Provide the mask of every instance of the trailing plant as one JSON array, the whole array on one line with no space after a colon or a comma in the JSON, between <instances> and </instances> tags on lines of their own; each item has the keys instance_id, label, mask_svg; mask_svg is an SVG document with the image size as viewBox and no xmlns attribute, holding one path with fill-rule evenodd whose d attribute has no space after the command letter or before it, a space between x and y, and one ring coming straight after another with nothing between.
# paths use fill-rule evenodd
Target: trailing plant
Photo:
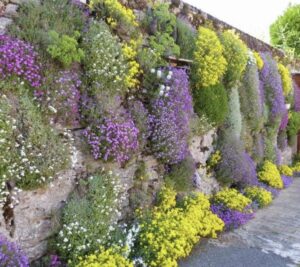
<instances>
[{"instance_id":1,"label":"trailing plant","mask_svg":"<svg viewBox=\"0 0 300 267\"><path fill-rule=\"evenodd\" d=\"M101 171L90 177L84 184L87 188L87 193L81 198L75 195L72 197L63 210L62 219L62 228L59 232L56 238L55 246L61 256L69 262L69 266L76 266L79 262L80 257L98 250L100 246L107 247L113 246L113 236L115 231L118 231L118 221L121 215L120 210L122 202L125 200L125 196L121 193L121 185L116 175L112 172ZM90 260L88 256L87 261Z\"/></svg>"},{"instance_id":2,"label":"trailing plant","mask_svg":"<svg viewBox=\"0 0 300 267\"><path fill-rule=\"evenodd\" d=\"M221 219L220 219L210 211L210 204L207 198L202 194L197 194L186 197L180 207L177 207L175 199L176 193L172 190L164 188L160 194L160 204L149 212L141 213L139 217L140 225L140 230L137 241L138 249L136 254L142 257L148 266L177 266L177 259L188 256L194 245L199 241L201 237L217 237L217 232L222 231L224 225Z\"/></svg>"},{"instance_id":3,"label":"trailing plant","mask_svg":"<svg viewBox=\"0 0 300 267\"><path fill-rule=\"evenodd\" d=\"M0 235L0 264L1 266L14 267L29 267L29 262L28 258L16 243L11 242L2 235Z\"/></svg>"},{"instance_id":4,"label":"trailing plant","mask_svg":"<svg viewBox=\"0 0 300 267\"><path fill-rule=\"evenodd\" d=\"M190 26L185 22L177 17L176 25L177 31L177 36L176 43L179 45L180 49L180 54L181 58L189 59L193 59L193 57L196 45L196 33L191 26Z\"/></svg>"},{"instance_id":5,"label":"trailing plant","mask_svg":"<svg viewBox=\"0 0 300 267\"><path fill-rule=\"evenodd\" d=\"M200 90L193 90L194 108L196 113L200 116L206 116L211 124L216 127L217 127L223 124L228 114L229 110L229 106L227 94L225 89L222 84L216 84L218 85L211 86L207 88L204 88Z\"/></svg>"},{"instance_id":6,"label":"trailing plant","mask_svg":"<svg viewBox=\"0 0 300 267\"><path fill-rule=\"evenodd\" d=\"M216 33L210 29L202 27L199 27L198 32L196 43L196 49L194 55L193 77L195 85L198 90L204 87L215 86L213 85L219 84L222 78L226 71L227 65L226 59L223 55L224 49Z\"/></svg>"},{"instance_id":7,"label":"trailing plant","mask_svg":"<svg viewBox=\"0 0 300 267\"><path fill-rule=\"evenodd\" d=\"M96 252L87 256L81 260L80 261L76 266L77 267L89 267L93 266L97 267L132 267L134 266L132 262L119 253L116 248L110 248L106 250L102 249L101 248L99 252Z\"/></svg>"},{"instance_id":8,"label":"trailing plant","mask_svg":"<svg viewBox=\"0 0 300 267\"><path fill-rule=\"evenodd\" d=\"M47 51L51 56L52 58L57 60L62 63L64 67L69 67L72 63L76 62L80 63L84 58L85 55L83 50L78 47L78 41L77 41L80 36L80 32L74 32L73 36L63 35L60 36L57 32L53 31L49 31L49 36L50 42Z\"/></svg>"},{"instance_id":9,"label":"trailing plant","mask_svg":"<svg viewBox=\"0 0 300 267\"><path fill-rule=\"evenodd\" d=\"M227 70L224 76L224 81L226 85L227 89L231 88L237 85L237 83L241 78L244 71L246 67L248 59L248 49L245 44L234 31L230 30L225 30L220 36L220 40L224 48L224 56L227 62Z\"/></svg>"},{"instance_id":10,"label":"trailing plant","mask_svg":"<svg viewBox=\"0 0 300 267\"><path fill-rule=\"evenodd\" d=\"M212 201L215 204L223 205L230 209L236 210L242 212L250 205L252 201L248 198L242 194L237 191L236 189L231 188L225 188L214 195Z\"/></svg>"},{"instance_id":11,"label":"trailing plant","mask_svg":"<svg viewBox=\"0 0 300 267\"><path fill-rule=\"evenodd\" d=\"M7 35L0 35L0 75L1 79L13 79L16 77L20 79L22 83L26 82L31 86L35 88L39 87L42 81L41 72L41 68L38 61L38 57L34 49L30 44L15 38L13 38Z\"/></svg>"},{"instance_id":12,"label":"trailing plant","mask_svg":"<svg viewBox=\"0 0 300 267\"><path fill-rule=\"evenodd\" d=\"M283 182L284 188L288 188L292 183L293 182L293 178L289 176L283 175L281 175L281 178Z\"/></svg>"},{"instance_id":13,"label":"trailing plant","mask_svg":"<svg viewBox=\"0 0 300 267\"><path fill-rule=\"evenodd\" d=\"M11 24L9 28L9 33L14 36L26 41L37 47L41 55L47 60L48 54L46 51L50 41L48 33L53 30L60 35L72 36L77 31L82 32L85 24L86 18L85 14L75 5L71 3L73 1L65 0L45 0L42 5L35 1L23 1L18 10L18 15L15 19L14 23Z\"/></svg>"},{"instance_id":14,"label":"trailing plant","mask_svg":"<svg viewBox=\"0 0 300 267\"><path fill-rule=\"evenodd\" d=\"M151 146L151 150L155 157L167 164L175 164L185 159L188 153L188 140L190 133L190 120L193 114L192 105L192 98L190 93L188 76L185 69L170 68L166 78L161 85L158 93L151 102L151 106L150 110L152 131L150 136ZM159 76L161 76L163 72L159 72Z\"/></svg>"},{"instance_id":15,"label":"trailing plant","mask_svg":"<svg viewBox=\"0 0 300 267\"><path fill-rule=\"evenodd\" d=\"M260 181L265 183L268 185L278 189L282 189L283 187L283 182L281 178L280 173L276 166L276 165L269 161L265 161L261 169L258 173L258 177Z\"/></svg>"},{"instance_id":16,"label":"trailing plant","mask_svg":"<svg viewBox=\"0 0 300 267\"><path fill-rule=\"evenodd\" d=\"M272 194L268 191L265 189L258 186L253 186L255 187L247 187L244 192L246 197L250 198L253 202L257 203L259 208L262 208L268 206L272 201Z\"/></svg>"},{"instance_id":17,"label":"trailing plant","mask_svg":"<svg viewBox=\"0 0 300 267\"><path fill-rule=\"evenodd\" d=\"M257 67L259 71L263 69L264 63L264 62L259 53L255 51L254 50L253 55L254 56L256 63Z\"/></svg>"},{"instance_id":18,"label":"trailing plant","mask_svg":"<svg viewBox=\"0 0 300 267\"><path fill-rule=\"evenodd\" d=\"M281 76L283 91L285 97L286 95L286 97L291 93L292 89L292 80L290 72L288 68L282 64L280 63L278 63L278 70Z\"/></svg>"}]
</instances>

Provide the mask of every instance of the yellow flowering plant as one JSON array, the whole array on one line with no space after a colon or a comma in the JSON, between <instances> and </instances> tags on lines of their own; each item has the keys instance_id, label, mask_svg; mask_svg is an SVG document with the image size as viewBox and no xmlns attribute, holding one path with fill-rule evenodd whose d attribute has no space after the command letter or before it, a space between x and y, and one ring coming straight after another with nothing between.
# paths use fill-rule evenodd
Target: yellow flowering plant
<instances>
[{"instance_id":1,"label":"yellow flowering plant","mask_svg":"<svg viewBox=\"0 0 300 267\"><path fill-rule=\"evenodd\" d=\"M282 83L284 96L288 96L292 90L292 80L291 75L289 69L282 64L280 63L278 63L278 70L281 76Z\"/></svg>"},{"instance_id":2,"label":"yellow flowering plant","mask_svg":"<svg viewBox=\"0 0 300 267\"><path fill-rule=\"evenodd\" d=\"M263 188L256 186L252 186L254 187L247 187L244 192L246 197L257 203L260 208L264 207L268 205L272 202L272 193Z\"/></svg>"},{"instance_id":3,"label":"yellow flowering plant","mask_svg":"<svg viewBox=\"0 0 300 267\"><path fill-rule=\"evenodd\" d=\"M198 31L198 35L196 41L196 49L194 53L194 64L193 69L195 82L198 89L215 85L219 83L226 71L227 63L225 58L223 55L224 49L217 35L213 30L203 27L199 27Z\"/></svg>"},{"instance_id":4,"label":"yellow flowering plant","mask_svg":"<svg viewBox=\"0 0 300 267\"><path fill-rule=\"evenodd\" d=\"M260 181L267 184L268 185L278 189L282 189L284 185L283 186L283 182L281 178L279 170L278 170L276 165L269 161L265 161L261 169L262 170L258 172L258 177Z\"/></svg>"},{"instance_id":5,"label":"yellow flowering plant","mask_svg":"<svg viewBox=\"0 0 300 267\"><path fill-rule=\"evenodd\" d=\"M132 267L134 266L132 262L127 259L122 255L117 252L117 249L113 248L109 248L108 250L104 250L103 248L100 248L100 252L96 252L87 256L84 258L80 258L80 262L75 266L78 267Z\"/></svg>"},{"instance_id":6,"label":"yellow flowering plant","mask_svg":"<svg viewBox=\"0 0 300 267\"><path fill-rule=\"evenodd\" d=\"M208 198L202 194L198 194L186 197L179 206L176 202L176 192L170 188L163 188L160 194L160 204L149 212L145 213L140 213L139 217L140 223L140 231L138 239L138 253L149 267L173 267L178 266L177 261L178 259L189 255L194 245L199 241L201 237L216 237L218 232L223 230L224 222L211 212Z\"/></svg>"},{"instance_id":7,"label":"yellow flowering plant","mask_svg":"<svg viewBox=\"0 0 300 267\"><path fill-rule=\"evenodd\" d=\"M248 198L239 192L235 189L231 188L225 188L214 195L213 200L214 203L223 205L231 209L239 211L244 211L246 207L250 205L252 201Z\"/></svg>"},{"instance_id":8,"label":"yellow flowering plant","mask_svg":"<svg viewBox=\"0 0 300 267\"><path fill-rule=\"evenodd\" d=\"M280 175L281 174L287 176L293 176L293 169L291 168L287 165L283 165L279 166Z\"/></svg>"},{"instance_id":9,"label":"yellow flowering plant","mask_svg":"<svg viewBox=\"0 0 300 267\"><path fill-rule=\"evenodd\" d=\"M264 66L264 62L259 53L255 51L253 53L254 58L255 58L257 66L259 70L262 70Z\"/></svg>"},{"instance_id":10,"label":"yellow flowering plant","mask_svg":"<svg viewBox=\"0 0 300 267\"><path fill-rule=\"evenodd\" d=\"M292 168L293 172L300 172L300 162L298 162L295 164L294 165Z\"/></svg>"},{"instance_id":11,"label":"yellow flowering plant","mask_svg":"<svg viewBox=\"0 0 300 267\"><path fill-rule=\"evenodd\" d=\"M217 150L216 152L212 154L208 162L207 169L210 170L217 166L219 162L223 159L222 158L220 150Z\"/></svg>"}]
</instances>

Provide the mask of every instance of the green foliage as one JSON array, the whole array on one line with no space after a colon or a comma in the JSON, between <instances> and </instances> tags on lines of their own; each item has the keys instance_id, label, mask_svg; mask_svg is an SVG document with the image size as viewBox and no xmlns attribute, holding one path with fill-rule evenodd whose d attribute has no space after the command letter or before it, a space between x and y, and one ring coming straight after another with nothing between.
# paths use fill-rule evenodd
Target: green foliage
<instances>
[{"instance_id":1,"label":"green foliage","mask_svg":"<svg viewBox=\"0 0 300 267\"><path fill-rule=\"evenodd\" d=\"M227 70L224 77L224 81L227 88L228 89L232 88L240 80L245 69L247 64L248 58L248 51L247 47L244 42L240 40L239 36L231 30L227 30L220 35L220 39L222 44L224 48L224 56L227 62Z\"/></svg>"},{"instance_id":2,"label":"green foliage","mask_svg":"<svg viewBox=\"0 0 300 267\"><path fill-rule=\"evenodd\" d=\"M100 172L89 178L85 185L87 188L87 193L81 198L75 195L72 197L63 210L62 221L62 228L56 238L56 248L63 258L70 260L70 266L74 266L77 262L79 256L83 256L96 250L101 246L110 246L112 241L112 235L117 229L117 224L120 214L120 206L125 197L120 195L121 186L116 176L111 172Z\"/></svg>"},{"instance_id":3,"label":"green foliage","mask_svg":"<svg viewBox=\"0 0 300 267\"><path fill-rule=\"evenodd\" d=\"M227 92L222 84L216 84L218 85L211 86L207 88L203 88L200 90L194 90L193 94L194 96L194 106L196 113L200 116L205 115L213 126L218 126L222 125L226 118L229 110Z\"/></svg>"},{"instance_id":4,"label":"green foliage","mask_svg":"<svg viewBox=\"0 0 300 267\"><path fill-rule=\"evenodd\" d=\"M24 92L20 95L17 94L13 97L2 96L0 100L0 116L1 132L0 136L1 140L0 145L0 176L12 181L19 187L25 189L34 189L40 187L44 184L53 181L55 175L60 171L67 167L70 157L69 147L64 142L57 132L49 126L48 122L41 116L41 111L36 105L36 103Z\"/></svg>"},{"instance_id":5,"label":"green foliage","mask_svg":"<svg viewBox=\"0 0 300 267\"><path fill-rule=\"evenodd\" d=\"M229 97L229 111L227 119L227 123L228 129L231 133L233 135L239 139L241 134L242 128L242 118L240 108L239 92L236 88L232 88L230 92Z\"/></svg>"},{"instance_id":6,"label":"green foliage","mask_svg":"<svg viewBox=\"0 0 300 267\"><path fill-rule=\"evenodd\" d=\"M167 33L161 32L157 32L154 36L150 36L149 40L149 44L151 48L155 51L155 53L161 57L166 56L179 56L180 54L180 49L178 45L175 42L173 37Z\"/></svg>"},{"instance_id":7,"label":"green foliage","mask_svg":"<svg viewBox=\"0 0 300 267\"><path fill-rule=\"evenodd\" d=\"M291 137L297 135L300 129L300 112L295 112L293 111L289 113L289 121L288 123L287 130L289 137Z\"/></svg>"},{"instance_id":8,"label":"green foliage","mask_svg":"<svg viewBox=\"0 0 300 267\"><path fill-rule=\"evenodd\" d=\"M227 63L225 58L223 55L224 49L216 33L210 29L202 27L199 27L194 56L193 77L197 90L218 84L221 80L226 71Z\"/></svg>"},{"instance_id":9,"label":"green foliage","mask_svg":"<svg viewBox=\"0 0 300 267\"><path fill-rule=\"evenodd\" d=\"M298 57L300 54L300 45L299 41L300 31L300 5L298 4L296 5L292 5L288 7L285 11L283 15L279 16L276 20L270 27L271 43L275 46L279 47L289 52L295 53Z\"/></svg>"},{"instance_id":10,"label":"green foliage","mask_svg":"<svg viewBox=\"0 0 300 267\"><path fill-rule=\"evenodd\" d=\"M78 43L77 39L80 37L80 33L76 31L74 34L74 37L68 36L69 35L64 35L60 36L57 32L53 31L50 31L49 34L50 39L50 43L46 51L50 54L53 59L57 59L59 61L63 64L63 66L68 67L74 62L78 62L79 64L84 57L84 52L82 49L78 48Z\"/></svg>"},{"instance_id":11,"label":"green foliage","mask_svg":"<svg viewBox=\"0 0 300 267\"><path fill-rule=\"evenodd\" d=\"M10 26L9 29L9 33L14 36L24 40L40 48L41 54L47 57L46 50L49 45L50 41L48 33L50 31L54 31L61 35L65 35L72 36L75 31L81 32L84 26L85 20L83 13L75 5L71 4L69 0L44 0L42 5L37 2L39 1L23 1L18 11L18 15Z\"/></svg>"},{"instance_id":12,"label":"green foliage","mask_svg":"<svg viewBox=\"0 0 300 267\"><path fill-rule=\"evenodd\" d=\"M195 167L195 163L192 157L188 155L188 157L179 163L175 165L171 166L171 170L167 175L165 178L165 181L167 185L173 188L178 192L187 192L192 189L193 181L193 177L195 173L196 169Z\"/></svg>"},{"instance_id":13,"label":"green foliage","mask_svg":"<svg viewBox=\"0 0 300 267\"><path fill-rule=\"evenodd\" d=\"M214 128L212 124L210 123L208 118L204 115L203 114L199 116L196 114L194 114L193 118L192 118L190 123L191 125L191 137L194 136L201 136L205 134Z\"/></svg>"},{"instance_id":14,"label":"green foliage","mask_svg":"<svg viewBox=\"0 0 300 267\"><path fill-rule=\"evenodd\" d=\"M182 58L189 59L193 59L195 49L196 39L196 32L194 32L191 26L190 26L185 22L177 18L177 38L176 42L179 46L181 51L180 56Z\"/></svg>"}]
</instances>

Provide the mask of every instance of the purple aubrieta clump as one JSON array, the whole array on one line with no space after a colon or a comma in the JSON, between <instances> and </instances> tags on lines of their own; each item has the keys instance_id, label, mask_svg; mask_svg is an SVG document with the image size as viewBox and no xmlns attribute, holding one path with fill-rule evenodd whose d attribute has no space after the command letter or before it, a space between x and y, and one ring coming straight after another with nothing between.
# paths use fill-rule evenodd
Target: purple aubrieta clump
<instances>
[{"instance_id":1,"label":"purple aubrieta clump","mask_svg":"<svg viewBox=\"0 0 300 267\"><path fill-rule=\"evenodd\" d=\"M129 160L134 152L136 152L139 146L138 137L139 131L136 127L131 117L123 119L122 121L116 119L108 118L103 119L103 121L97 125L92 126L86 129L83 134L87 139L87 141L91 148L94 159L101 159L105 161L112 160L122 164Z\"/></svg>"},{"instance_id":2,"label":"purple aubrieta clump","mask_svg":"<svg viewBox=\"0 0 300 267\"><path fill-rule=\"evenodd\" d=\"M33 46L21 40L11 37L7 35L0 35L0 77L4 78L16 76L28 82L32 87L36 88L40 86L42 78L40 72L40 66L37 61L37 54L34 50Z\"/></svg>"},{"instance_id":3,"label":"purple aubrieta clump","mask_svg":"<svg viewBox=\"0 0 300 267\"><path fill-rule=\"evenodd\" d=\"M164 71L169 72L165 81L165 85L162 85L158 96L153 99L151 103L151 137L150 135L152 153L163 162L169 164L175 164L180 162L185 159L188 153L188 138L190 131L190 120L193 114L192 99L189 87L189 83L188 76L185 69L174 68L170 68Z\"/></svg>"},{"instance_id":4,"label":"purple aubrieta clump","mask_svg":"<svg viewBox=\"0 0 300 267\"><path fill-rule=\"evenodd\" d=\"M261 56L264 62L264 66L260 73L260 77L264 91L265 100L270 109L270 116L271 120L281 119L284 114L286 109L285 106L281 77L278 71L277 63L272 57L271 53L262 53Z\"/></svg>"},{"instance_id":5,"label":"purple aubrieta clump","mask_svg":"<svg viewBox=\"0 0 300 267\"><path fill-rule=\"evenodd\" d=\"M8 241L4 236L0 235L0 266L11 267L29 267L29 261L26 255L24 254L16 243Z\"/></svg>"},{"instance_id":6,"label":"purple aubrieta clump","mask_svg":"<svg viewBox=\"0 0 300 267\"><path fill-rule=\"evenodd\" d=\"M282 180L284 185L284 188L288 188L292 183L293 182L293 178L289 176L283 175L281 175Z\"/></svg>"},{"instance_id":7,"label":"purple aubrieta clump","mask_svg":"<svg viewBox=\"0 0 300 267\"><path fill-rule=\"evenodd\" d=\"M254 213L249 210L246 209L245 212L242 212L228 208L223 205L218 205L215 204L211 205L211 211L215 214L221 219L222 219L225 224L225 227L226 231L233 230L231 229L236 229L240 226L245 224L250 220L254 218Z\"/></svg>"}]
</instances>

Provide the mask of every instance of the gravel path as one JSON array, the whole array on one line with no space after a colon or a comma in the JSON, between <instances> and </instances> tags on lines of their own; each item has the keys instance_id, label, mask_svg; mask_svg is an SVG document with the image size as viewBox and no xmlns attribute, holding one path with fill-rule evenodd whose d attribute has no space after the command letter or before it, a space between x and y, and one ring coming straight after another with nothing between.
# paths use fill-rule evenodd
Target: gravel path
<instances>
[{"instance_id":1,"label":"gravel path","mask_svg":"<svg viewBox=\"0 0 300 267\"><path fill-rule=\"evenodd\" d=\"M191 256L180 263L180 267L273 267L300 266L300 178L295 178L293 183L290 188L283 190L277 199L268 207L257 212L255 218L246 225L232 232L223 234L219 239L205 241L195 248Z\"/></svg>"}]
</instances>

